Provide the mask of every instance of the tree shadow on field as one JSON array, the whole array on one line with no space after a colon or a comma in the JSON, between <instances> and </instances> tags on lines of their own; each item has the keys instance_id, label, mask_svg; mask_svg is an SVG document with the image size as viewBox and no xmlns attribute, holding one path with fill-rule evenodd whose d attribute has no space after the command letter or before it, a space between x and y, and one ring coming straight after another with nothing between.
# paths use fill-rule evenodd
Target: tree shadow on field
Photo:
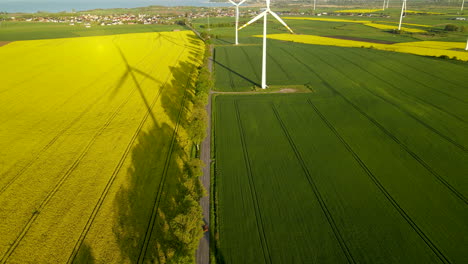
<instances>
[{"instance_id":1,"label":"tree shadow on field","mask_svg":"<svg viewBox=\"0 0 468 264\"><path fill-rule=\"evenodd\" d=\"M194 203L198 203L201 187L198 178L191 178L186 167L186 163L189 159L189 140L186 135L184 127L189 117L188 107L193 96L193 79L189 76L196 73L197 66L196 62L200 52L194 45L200 45L198 40L184 48L189 47L190 56L187 60L179 62L176 66L170 67L170 71L173 78L162 84L156 82L148 89L158 89L158 93L143 91L134 74L141 74L146 77L145 73L136 71L128 62L121 51L121 56L127 66L127 71L122 78L131 77L135 83L147 110L147 116L151 118L139 133L131 150L131 163L128 167L125 177L127 181L126 185L121 187L116 196L114 204L118 218L113 220L113 230L119 245L121 254L128 263L162 263L188 261L180 258L187 255L194 254L195 250L191 248L187 251L186 244L191 243L194 238L198 241L202 234L201 224L202 214L200 207L193 207ZM196 228L188 230L185 234L181 234L176 221L180 215L187 214L186 210L190 210L191 215L196 216L191 220L200 222ZM153 109L159 100L162 109ZM144 94L155 94L155 98L147 98Z\"/></svg>"},{"instance_id":2,"label":"tree shadow on field","mask_svg":"<svg viewBox=\"0 0 468 264\"><path fill-rule=\"evenodd\" d=\"M85 243L86 244L82 244L78 253L74 259L73 258L73 263L80 264L93 264L95 263L95 259L94 259L91 247L87 244Z\"/></svg>"}]
</instances>

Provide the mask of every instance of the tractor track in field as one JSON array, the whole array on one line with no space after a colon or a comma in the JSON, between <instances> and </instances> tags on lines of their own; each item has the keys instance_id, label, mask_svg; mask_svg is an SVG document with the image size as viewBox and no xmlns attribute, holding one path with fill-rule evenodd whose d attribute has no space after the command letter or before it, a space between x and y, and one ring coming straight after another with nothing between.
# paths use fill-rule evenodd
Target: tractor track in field
<instances>
[{"instance_id":1,"label":"tractor track in field","mask_svg":"<svg viewBox=\"0 0 468 264\"><path fill-rule=\"evenodd\" d=\"M417 154L412 151L403 143L395 136L377 121L370 116L355 104L352 102L337 90L327 83L325 84L328 88L338 95L362 115L368 119L375 126L383 132L403 149L419 163L428 171L442 184L452 192L456 197L460 199L466 204L468 204L467 198L462 194L433 169L421 158Z\"/></svg>"},{"instance_id":2,"label":"tractor track in field","mask_svg":"<svg viewBox=\"0 0 468 264\"><path fill-rule=\"evenodd\" d=\"M319 75L311 68L307 64L302 64L306 67L317 76L328 89L330 89L340 96L347 102L352 105L355 109L363 115L396 143L418 162L427 170L442 184L446 187L456 196L460 199L466 204L468 199L462 194L454 187L449 183L431 167L421 158L417 154L412 151L395 136L383 126L353 103L343 95L335 89ZM342 71L338 71L343 75L349 79ZM300 62L298 59L290 54L293 58ZM324 61L320 58L319 58L322 62Z\"/></svg>"},{"instance_id":3,"label":"tractor track in field","mask_svg":"<svg viewBox=\"0 0 468 264\"><path fill-rule=\"evenodd\" d=\"M235 91L234 88L235 90L235 85L233 79L232 72L230 71L228 71L229 81L231 90L234 91ZM226 59L229 64L229 57L227 52L225 48L224 50Z\"/></svg>"},{"instance_id":4,"label":"tractor track in field","mask_svg":"<svg viewBox=\"0 0 468 264\"><path fill-rule=\"evenodd\" d=\"M406 73L405 71L401 71L399 72L389 67L379 63L374 63L394 73L403 77L408 80L415 82L422 86L439 93L465 104L467 104L468 102L464 100L457 97L453 96L450 94L442 91L436 88L434 88L425 84L425 83L415 80L412 79L405 74ZM350 53L352 53L356 56L362 57L362 55L357 54L352 50L350 50ZM467 122L463 120L465 123Z\"/></svg>"},{"instance_id":5,"label":"tractor track in field","mask_svg":"<svg viewBox=\"0 0 468 264\"><path fill-rule=\"evenodd\" d=\"M89 231L108 194L115 180L127 157L130 152L131 148L138 137L143 127L151 113L150 112L154 107L154 106L159 99L167 84L171 75L168 75L165 82L160 88L156 96L151 103L150 107L143 118L138 127L136 131L127 145L125 150L113 172L103 191L90 216L88 219L86 224L78 239L68 260L67 263L73 263ZM177 60L178 61L183 51L182 51L179 56Z\"/></svg>"},{"instance_id":6,"label":"tractor track in field","mask_svg":"<svg viewBox=\"0 0 468 264\"><path fill-rule=\"evenodd\" d=\"M418 71L425 74L426 75L433 77L433 74L425 71L420 68L415 67L410 64L406 64L399 61L397 61L396 62L406 66L407 67L411 68L416 71ZM455 86L456 87L463 87L463 85L458 83L453 82L452 80L446 79L440 76L437 76L437 77L445 82L449 83ZM389 55L382 55L388 58ZM393 61L395 61L393 58L390 59ZM466 102L465 100L464 102Z\"/></svg>"},{"instance_id":7,"label":"tractor track in field","mask_svg":"<svg viewBox=\"0 0 468 264\"><path fill-rule=\"evenodd\" d=\"M8 181L6 185L0 188L0 197L8 187L12 184L28 169L41 157L43 153L49 149L56 141L72 127L84 117L92 108L95 105L107 95L113 88L110 84L109 87L103 94L93 101L90 105L65 127L40 150L35 157L34 157L22 168L20 170L10 181ZM87 85L85 89L91 87L101 76L93 81ZM12 167L9 170L3 173L0 177L1 178L5 177L9 172L10 174ZM107 75L107 73L111 72L117 67L116 65L102 75ZM146 55L136 64L140 64L148 57ZM69 98L69 99L73 97L77 94L83 92L80 90ZM67 100L62 105L69 101Z\"/></svg>"},{"instance_id":8,"label":"tractor track in field","mask_svg":"<svg viewBox=\"0 0 468 264\"><path fill-rule=\"evenodd\" d=\"M446 114L466 124L467 122L462 118L452 113L451 113L444 109L434 104L409 93L405 92L404 90L397 87L393 84L387 80L382 78L377 75L372 73L360 65L356 63L355 62L335 53L333 53L335 56L340 58L350 63L377 79L383 83L384 83L408 97L413 98L413 100L422 102L422 103L430 106L440 111L441 112ZM341 74L345 75L348 79L352 79L343 73ZM376 64L380 67L382 65ZM337 67L334 69L338 71ZM408 79L409 80L410 79L406 77L406 79Z\"/></svg>"},{"instance_id":9,"label":"tractor track in field","mask_svg":"<svg viewBox=\"0 0 468 264\"><path fill-rule=\"evenodd\" d=\"M358 155L345 140L334 127L318 109L309 98L307 101L326 126L327 126L340 141L343 145L353 157L360 166L365 173L396 210L406 221L418 235L432 251L443 263L451 263L450 261L443 253L418 226L384 187L377 178L361 159Z\"/></svg>"},{"instance_id":10,"label":"tractor track in field","mask_svg":"<svg viewBox=\"0 0 468 264\"><path fill-rule=\"evenodd\" d=\"M37 209L39 213L33 214L24 227L19 235L11 245L7 251L0 260L1 264L5 263L19 244L23 239L29 230L32 225L40 214L41 210L45 208L50 201L77 167L88 152L96 140L104 131L110 124L120 111L127 103L136 91L135 87L129 94L125 100L121 103L98 131L91 139L85 147L78 157L59 180L52 190L46 196Z\"/></svg>"},{"instance_id":11,"label":"tractor track in field","mask_svg":"<svg viewBox=\"0 0 468 264\"><path fill-rule=\"evenodd\" d=\"M376 97L393 106L401 112L405 114L431 131L455 146L467 154L468 149L462 145L445 135L425 122L421 120L408 111L403 108L399 106L395 103L378 94L367 88L365 84L360 83L357 85L370 93ZM302 62L295 56L285 51L289 54L300 63L306 67L318 77L322 82L327 82L311 68L306 64ZM312 54L317 58L331 67L334 68L334 67L315 54ZM345 77L350 78L345 75ZM310 52L307 53L311 54Z\"/></svg>"},{"instance_id":12,"label":"tractor track in field","mask_svg":"<svg viewBox=\"0 0 468 264\"><path fill-rule=\"evenodd\" d=\"M171 142L165 162L162 175L162 178L159 184L152 210L152 212L145 234L143 242L137 262L138 263L144 263L144 261L147 251L152 235L157 215L162 194L164 188L167 175L169 168L174 146L176 141L178 131L180 126L181 120L188 94L190 78L189 76L186 86L184 94L182 99L180 109L177 118L177 122L173 132ZM193 70L190 75L191 76L193 74Z\"/></svg>"},{"instance_id":13,"label":"tractor track in field","mask_svg":"<svg viewBox=\"0 0 468 264\"><path fill-rule=\"evenodd\" d=\"M28 169L41 157L43 153L49 149L56 141L72 127L84 117L92 108L96 104L107 95L107 91L113 90L110 86L109 89L99 97L95 100L74 119L65 127L57 134L38 152L36 156L31 159L9 182L4 186L0 190L0 197L6 189L12 184ZM11 172L11 168L9 170L2 174L0 178L2 178L6 175ZM91 86L92 84L88 85Z\"/></svg>"},{"instance_id":14,"label":"tractor track in field","mask_svg":"<svg viewBox=\"0 0 468 264\"><path fill-rule=\"evenodd\" d=\"M272 60L285 75L289 80L292 80L293 79L290 75L281 64L282 63L279 63L275 56L272 56L271 53L268 53L268 58Z\"/></svg>"},{"instance_id":15,"label":"tractor track in field","mask_svg":"<svg viewBox=\"0 0 468 264\"><path fill-rule=\"evenodd\" d=\"M276 118L280 125L289 143L295 154L296 158L299 162L303 171L316 198L326 218L328 223L332 229L336 239L348 262L349 263L356 263L344 239L341 234L331 213L322 197L319 190L310 173L303 159L286 126L282 120L274 103L271 103L271 107L274 113Z\"/></svg>"},{"instance_id":16,"label":"tractor track in field","mask_svg":"<svg viewBox=\"0 0 468 264\"><path fill-rule=\"evenodd\" d=\"M262 250L265 263L273 263L264 228L263 221L258 200L257 193L254 182L253 181L251 168L249 154L247 149L246 138L245 140L244 130L241 119L237 100L235 100L234 103L237 121L239 129L242 146L243 152L243 156L247 171L251 196L254 203L255 219L256 219L257 229L259 233Z\"/></svg>"},{"instance_id":17,"label":"tractor track in field","mask_svg":"<svg viewBox=\"0 0 468 264\"><path fill-rule=\"evenodd\" d=\"M249 58L248 60L249 56L243 47L240 47L241 50L245 56L250 66L252 71L257 79L259 79L259 77L255 67L254 67L253 63Z\"/></svg>"}]
</instances>

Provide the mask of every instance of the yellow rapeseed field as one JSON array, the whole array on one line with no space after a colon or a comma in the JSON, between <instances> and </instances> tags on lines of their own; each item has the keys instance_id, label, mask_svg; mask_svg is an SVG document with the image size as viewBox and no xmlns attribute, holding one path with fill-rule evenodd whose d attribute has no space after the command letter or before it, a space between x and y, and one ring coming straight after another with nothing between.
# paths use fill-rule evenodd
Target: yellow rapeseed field
<instances>
[{"instance_id":1,"label":"yellow rapeseed field","mask_svg":"<svg viewBox=\"0 0 468 264\"><path fill-rule=\"evenodd\" d=\"M373 48L381 50L391 51L404 53L408 53L426 56L447 56L451 58L455 57L460 60L468 61L468 52L464 51L450 50L450 48L463 48L466 43L458 42L440 42L426 41L391 44L380 44L361 41L347 40L325 37L310 35L273 34L268 36L268 38L286 41L290 41L309 44L346 47L356 47Z\"/></svg>"},{"instance_id":2,"label":"yellow rapeseed field","mask_svg":"<svg viewBox=\"0 0 468 264\"><path fill-rule=\"evenodd\" d=\"M397 28L396 26L388 25L373 23L365 23L364 25L379 29L388 30L398 29ZM407 32L418 33L423 33L427 32L427 31L419 29L413 28L403 27L400 29Z\"/></svg>"},{"instance_id":3,"label":"yellow rapeseed field","mask_svg":"<svg viewBox=\"0 0 468 264\"><path fill-rule=\"evenodd\" d=\"M183 128L178 129L179 115L191 107L188 99L192 93L197 68L200 64L204 49L203 44L189 31L176 32L128 34L108 36L14 42L0 48L0 263L65 263L71 259L72 253L78 251L82 263L132 263L130 251L141 246L138 242L142 235L139 228L147 223L157 188L150 179L161 177L168 156L171 160L169 170L181 171L182 167L181 154L170 156L172 149L188 149L188 137ZM148 187L149 193L137 189L139 186Z\"/></svg>"},{"instance_id":4,"label":"yellow rapeseed field","mask_svg":"<svg viewBox=\"0 0 468 264\"><path fill-rule=\"evenodd\" d=\"M397 29L397 26L386 25L384 24L379 24L379 22L375 22L366 20L358 20L338 19L332 18L310 17L286 17L283 19L296 20L310 20L314 21L335 22L356 23L362 24L368 26L375 28L380 29L388 30ZM423 33L427 31L419 29L404 27L402 27L402 30L407 32L418 33ZM422 27L431 27L429 26L421 25L417 24L403 23L403 25L415 26ZM386 23L388 22L384 22L382 23Z\"/></svg>"},{"instance_id":5,"label":"yellow rapeseed field","mask_svg":"<svg viewBox=\"0 0 468 264\"><path fill-rule=\"evenodd\" d=\"M421 14L439 15L443 15L444 13L435 12L419 11L410 10L406 10L406 13Z\"/></svg>"}]
</instances>

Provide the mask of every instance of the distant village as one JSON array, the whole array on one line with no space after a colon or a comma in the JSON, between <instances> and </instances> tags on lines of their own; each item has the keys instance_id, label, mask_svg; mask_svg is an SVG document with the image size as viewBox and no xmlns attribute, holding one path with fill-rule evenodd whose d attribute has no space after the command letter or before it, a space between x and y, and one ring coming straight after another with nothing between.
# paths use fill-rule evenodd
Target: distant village
<instances>
[{"instance_id":1,"label":"distant village","mask_svg":"<svg viewBox=\"0 0 468 264\"><path fill-rule=\"evenodd\" d=\"M84 14L74 15L71 13L44 14L39 13L33 14L20 14L17 16L12 16L6 19L12 21L42 22L45 23L67 23L72 26L79 24L86 26L84 27L101 26L107 26L129 24L144 24L148 25L153 24L163 24L167 25L176 24L194 19L210 17L235 17L235 9L223 7L224 8L200 8L199 10L190 12L179 12L179 14L114 14L110 15ZM258 8L250 8L252 9L244 10L243 15L249 17L259 14L262 10ZM308 13L293 11L284 12L277 12L284 15L308 15Z\"/></svg>"}]
</instances>

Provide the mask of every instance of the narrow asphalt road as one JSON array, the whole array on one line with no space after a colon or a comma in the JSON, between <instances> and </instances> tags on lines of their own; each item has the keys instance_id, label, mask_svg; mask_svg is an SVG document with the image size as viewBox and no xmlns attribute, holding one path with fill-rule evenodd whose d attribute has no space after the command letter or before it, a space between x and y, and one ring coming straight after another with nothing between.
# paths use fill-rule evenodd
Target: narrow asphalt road
<instances>
[{"instance_id":1,"label":"narrow asphalt road","mask_svg":"<svg viewBox=\"0 0 468 264\"><path fill-rule=\"evenodd\" d=\"M203 197L200 201L203 213L204 222L209 226L210 224L210 179L211 157L211 100L212 94L210 90L208 102L206 106L206 111L208 115L208 122L206 130L207 135L201 145L201 160L204 162L205 166L203 169L203 174L201 178L202 183L207 192L207 196ZM209 264L210 260L209 261L210 239L210 231L204 233L196 253L196 260L197 264ZM208 68L211 73L213 64L212 57L210 57L208 61ZM213 54L213 46L210 46L211 54Z\"/></svg>"}]
</instances>

